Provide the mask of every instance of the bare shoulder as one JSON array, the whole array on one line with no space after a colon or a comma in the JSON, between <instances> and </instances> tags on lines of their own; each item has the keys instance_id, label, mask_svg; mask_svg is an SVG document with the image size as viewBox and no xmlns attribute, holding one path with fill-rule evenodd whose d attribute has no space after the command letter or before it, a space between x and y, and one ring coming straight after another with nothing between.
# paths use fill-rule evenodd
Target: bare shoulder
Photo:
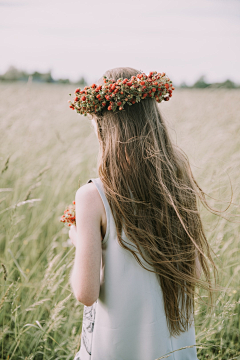
<instances>
[{"instance_id":1,"label":"bare shoulder","mask_svg":"<svg viewBox=\"0 0 240 360\"><path fill-rule=\"evenodd\" d=\"M83 185L77 190L76 195L77 195L81 197L89 197L93 196L98 193L98 191L96 187L93 182L91 182Z\"/></svg>"},{"instance_id":2,"label":"bare shoulder","mask_svg":"<svg viewBox=\"0 0 240 360\"><path fill-rule=\"evenodd\" d=\"M104 210L104 207L99 193L96 187L93 182L91 182L82 186L77 190L75 198L76 205L77 207L82 206L86 207L87 211L92 211L97 212L101 214Z\"/></svg>"},{"instance_id":3,"label":"bare shoulder","mask_svg":"<svg viewBox=\"0 0 240 360\"><path fill-rule=\"evenodd\" d=\"M76 213L77 221L81 221L79 219L82 221L85 221L85 225L88 222L96 223L99 221L102 239L102 241L104 237L106 232L107 225L107 221L106 212L100 195L94 183L90 182L82 186L77 190L75 198L76 209Z\"/></svg>"}]
</instances>

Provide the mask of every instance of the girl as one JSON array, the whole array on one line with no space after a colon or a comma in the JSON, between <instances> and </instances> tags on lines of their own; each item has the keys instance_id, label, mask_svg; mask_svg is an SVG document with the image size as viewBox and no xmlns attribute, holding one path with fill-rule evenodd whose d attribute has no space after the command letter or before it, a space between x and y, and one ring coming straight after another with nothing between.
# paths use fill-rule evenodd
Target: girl
<instances>
[{"instance_id":1,"label":"girl","mask_svg":"<svg viewBox=\"0 0 240 360\"><path fill-rule=\"evenodd\" d=\"M87 107L86 92L82 91L71 106L81 113L86 112L92 115L91 119L99 141L98 173L100 177L91 179L76 191L76 227L72 226L69 232L69 236L76 248L75 260L71 276L71 284L74 294L78 301L84 304L84 309L81 340L81 347L73 360L153 360L166 355L169 360L197 360L194 321L194 298L196 285L200 285L209 291L212 300L212 288L208 260L216 269L210 253L210 247L205 236L197 205L198 198L206 205L204 194L197 184L192 174L187 157L171 141L156 101L167 100L172 96L171 83L162 73L153 83L153 73L147 76L132 68L116 68L106 72L104 77L98 81L98 88L94 83L95 97L88 97L94 106ZM126 99L124 110L121 101L117 98L118 111L114 111L114 102L105 94L107 90L116 95L117 88ZM102 99L102 109L96 106L97 99ZM151 95L156 84L158 92L155 96ZM140 99L136 94L136 89L141 93ZM200 279L201 271L206 279ZM112 81L107 85L106 77ZM147 89L148 96L143 95Z\"/></svg>"}]
</instances>

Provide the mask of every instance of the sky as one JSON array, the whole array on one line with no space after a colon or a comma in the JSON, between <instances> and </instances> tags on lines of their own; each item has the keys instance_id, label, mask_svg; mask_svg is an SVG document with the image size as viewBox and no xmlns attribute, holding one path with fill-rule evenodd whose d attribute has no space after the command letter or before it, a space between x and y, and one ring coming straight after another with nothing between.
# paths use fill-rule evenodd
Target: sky
<instances>
[{"instance_id":1,"label":"sky","mask_svg":"<svg viewBox=\"0 0 240 360\"><path fill-rule=\"evenodd\" d=\"M29 72L37 71L44 72L51 71L53 78L68 78L74 82L84 75L88 83L96 81L109 69L124 66L132 67L147 74L151 71L165 72L174 84L178 85L183 82L191 86L203 74L207 82L220 82L229 79L240 84L240 0L107 0L64 0L0 0L0 74L4 73L10 65Z\"/></svg>"}]
</instances>

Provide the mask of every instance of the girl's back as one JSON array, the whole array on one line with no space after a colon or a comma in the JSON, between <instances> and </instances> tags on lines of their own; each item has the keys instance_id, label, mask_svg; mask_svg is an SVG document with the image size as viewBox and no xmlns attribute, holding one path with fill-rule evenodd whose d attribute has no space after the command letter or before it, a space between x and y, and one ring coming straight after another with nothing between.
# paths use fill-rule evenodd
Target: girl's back
<instances>
[{"instance_id":1,"label":"girl's back","mask_svg":"<svg viewBox=\"0 0 240 360\"><path fill-rule=\"evenodd\" d=\"M84 306L84 310L80 350L74 360L154 360L164 355L180 348L195 345L195 336L194 321L188 331L175 338L170 336L165 315L162 291L155 273L146 270L137 262L132 254L121 247L118 242L116 228L110 207L105 195L103 185L100 178L90 179L96 186L103 202L107 218L107 227L105 236L102 243L101 285L99 299L91 306ZM196 347L193 347L173 352L167 359L171 360L197 360ZM125 235L123 230L122 237L127 242L129 247L134 248ZM142 259L145 266L151 268Z\"/></svg>"}]
</instances>

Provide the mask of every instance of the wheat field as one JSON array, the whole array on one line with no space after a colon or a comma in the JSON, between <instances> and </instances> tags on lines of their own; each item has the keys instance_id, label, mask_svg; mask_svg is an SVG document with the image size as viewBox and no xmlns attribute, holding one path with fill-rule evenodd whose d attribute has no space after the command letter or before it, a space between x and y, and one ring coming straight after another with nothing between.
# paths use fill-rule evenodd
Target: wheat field
<instances>
[{"instance_id":1,"label":"wheat field","mask_svg":"<svg viewBox=\"0 0 240 360\"><path fill-rule=\"evenodd\" d=\"M76 190L91 177L97 177L97 161L98 143L88 118L80 116L68 108L69 93L74 93L74 88L69 85L17 83L13 84L0 84L0 129L1 137L0 160L0 222L1 226L0 239L1 270L0 277L0 358L5 360L26 359L43 360L72 359L79 349L83 306L73 296L69 282L69 276L74 257L74 247L67 242L68 231L59 220L67 204L74 200ZM207 236L215 254L214 258L219 272L219 283L222 289L216 293L215 305L211 312L206 312L206 304L197 302L195 314L196 341L199 360L212 359L224 360L240 359L240 206L240 90L208 89L176 89L170 101L159 105L173 139L189 157L193 172L199 184L208 195L207 199L212 207L221 211L232 202L228 210L219 217L201 208L202 217ZM205 294L200 290L201 298L207 300Z\"/></svg>"}]
</instances>

